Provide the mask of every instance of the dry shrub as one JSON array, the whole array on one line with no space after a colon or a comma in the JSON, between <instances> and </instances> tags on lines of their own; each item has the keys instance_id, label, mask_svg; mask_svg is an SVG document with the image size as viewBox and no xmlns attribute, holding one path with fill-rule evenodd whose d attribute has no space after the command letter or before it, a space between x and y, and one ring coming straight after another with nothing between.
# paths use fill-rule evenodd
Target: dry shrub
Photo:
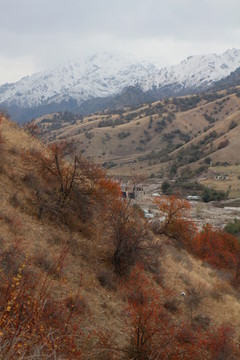
<instances>
[{"instance_id":1,"label":"dry shrub","mask_svg":"<svg viewBox=\"0 0 240 360\"><path fill-rule=\"evenodd\" d=\"M196 310L200 305L204 297L205 298L207 296L200 291L198 291L193 287L192 287L186 290L186 296L184 297L184 301L185 305L189 311L190 313L190 317L192 320L194 310Z\"/></svg>"},{"instance_id":2,"label":"dry shrub","mask_svg":"<svg viewBox=\"0 0 240 360\"><path fill-rule=\"evenodd\" d=\"M37 266L42 269L46 272L48 276L52 277L57 278L61 277L63 269L64 262L69 251L69 250L68 246L64 246L66 247L63 247L61 252L57 259L47 250L45 250L36 255L35 256L32 260L33 263Z\"/></svg>"},{"instance_id":3,"label":"dry shrub","mask_svg":"<svg viewBox=\"0 0 240 360\"><path fill-rule=\"evenodd\" d=\"M19 149L15 146L11 146L9 149L9 153L13 155L18 155L19 153Z\"/></svg>"},{"instance_id":4,"label":"dry shrub","mask_svg":"<svg viewBox=\"0 0 240 360\"><path fill-rule=\"evenodd\" d=\"M1 335L0 342L0 355L1 359L11 360L40 358L43 359L80 359L80 352L75 341L75 330L71 323L73 316L73 311L66 311L66 307L62 306L59 302L53 300L49 294L50 286L50 282L49 278L42 279L40 275L30 278L24 275L23 271L26 264L23 264L19 267L17 275L9 281L1 276L2 283L4 284L1 289L5 296L0 296L0 312L1 318L0 331Z\"/></svg>"},{"instance_id":5,"label":"dry shrub","mask_svg":"<svg viewBox=\"0 0 240 360\"><path fill-rule=\"evenodd\" d=\"M45 271L45 272L50 273L54 272L55 266L55 262L47 250L44 250L36 255L34 259L34 264L38 267Z\"/></svg>"},{"instance_id":6,"label":"dry shrub","mask_svg":"<svg viewBox=\"0 0 240 360\"><path fill-rule=\"evenodd\" d=\"M39 187L39 178L32 172L29 171L21 178L24 184L25 183L28 187L29 188L35 190L37 190Z\"/></svg>"},{"instance_id":7,"label":"dry shrub","mask_svg":"<svg viewBox=\"0 0 240 360\"><path fill-rule=\"evenodd\" d=\"M179 308L179 306L181 303L181 301L179 299L175 298L167 300L166 300L163 305L165 309L172 313L177 313Z\"/></svg>"},{"instance_id":8,"label":"dry shrub","mask_svg":"<svg viewBox=\"0 0 240 360\"><path fill-rule=\"evenodd\" d=\"M24 258L21 252L20 245L19 243L13 243L10 245L5 249L1 249L0 259L1 267L4 273L10 277L16 275L18 271L19 265L23 262Z\"/></svg>"},{"instance_id":9,"label":"dry shrub","mask_svg":"<svg viewBox=\"0 0 240 360\"><path fill-rule=\"evenodd\" d=\"M156 235L160 233L162 226L162 222L160 220L156 219L152 221L151 224L151 230L152 230L155 235L156 233Z\"/></svg>"},{"instance_id":10,"label":"dry shrub","mask_svg":"<svg viewBox=\"0 0 240 360\"><path fill-rule=\"evenodd\" d=\"M181 328L180 326L177 336L177 340L178 340L180 344L185 344L183 345L189 344L193 344L197 341L196 340L197 335L195 335L190 326L188 325L190 324L184 324Z\"/></svg>"},{"instance_id":11,"label":"dry shrub","mask_svg":"<svg viewBox=\"0 0 240 360\"><path fill-rule=\"evenodd\" d=\"M22 202L19 196L18 192L14 192L16 193L13 193L10 197L9 201L12 206L16 208L17 207L21 207L22 203Z\"/></svg>"},{"instance_id":12,"label":"dry shrub","mask_svg":"<svg viewBox=\"0 0 240 360\"><path fill-rule=\"evenodd\" d=\"M160 261L157 257L156 259L152 259L154 260L150 263L144 264L145 266L144 265L145 270L149 270L151 273L155 274L159 274L162 270L161 266Z\"/></svg>"},{"instance_id":13,"label":"dry shrub","mask_svg":"<svg viewBox=\"0 0 240 360\"><path fill-rule=\"evenodd\" d=\"M193 319L193 325L195 325L197 327L203 328L205 330L207 329L211 322L211 319L206 315L200 315L202 314L195 316Z\"/></svg>"},{"instance_id":14,"label":"dry shrub","mask_svg":"<svg viewBox=\"0 0 240 360\"><path fill-rule=\"evenodd\" d=\"M235 292L236 293L233 287L228 282L224 281L220 281L215 283L211 293L213 298L214 298L217 300L221 300L224 295L228 295L235 296Z\"/></svg>"},{"instance_id":15,"label":"dry shrub","mask_svg":"<svg viewBox=\"0 0 240 360\"><path fill-rule=\"evenodd\" d=\"M17 235L21 234L22 228L22 221L16 213L12 211L13 212L4 213L6 214L1 214L2 218L9 227L11 232L15 235Z\"/></svg>"},{"instance_id":16,"label":"dry shrub","mask_svg":"<svg viewBox=\"0 0 240 360\"><path fill-rule=\"evenodd\" d=\"M73 311L78 314L84 314L87 308L87 305L85 299L81 297L81 298L77 296L78 297L68 296L64 301L66 307L71 311Z\"/></svg>"},{"instance_id":17,"label":"dry shrub","mask_svg":"<svg viewBox=\"0 0 240 360\"><path fill-rule=\"evenodd\" d=\"M116 290L116 275L112 272L114 271L109 270L107 271L103 271L99 273L98 278L99 281L101 285L109 290Z\"/></svg>"}]
</instances>

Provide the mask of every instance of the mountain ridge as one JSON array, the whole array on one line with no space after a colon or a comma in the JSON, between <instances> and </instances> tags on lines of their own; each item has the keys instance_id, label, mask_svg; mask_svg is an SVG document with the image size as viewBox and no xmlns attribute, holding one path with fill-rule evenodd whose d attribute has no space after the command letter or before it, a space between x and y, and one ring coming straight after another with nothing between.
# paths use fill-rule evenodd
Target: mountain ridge
<instances>
[{"instance_id":1,"label":"mountain ridge","mask_svg":"<svg viewBox=\"0 0 240 360\"><path fill-rule=\"evenodd\" d=\"M231 49L220 55L215 54L190 56L177 65L161 68L157 63L146 60L139 60L134 57L121 55L114 53L104 53L81 59L77 62L69 62L51 71L45 71L25 77L16 83L0 85L0 106L12 115L14 119L20 121L26 121L38 116L51 112L68 110L77 113L89 114L98 110L102 110L112 104L116 103L116 97L120 98L129 87L139 92L140 97L136 103L147 101L153 101L167 96L191 94L198 91L204 91L216 82L228 76L240 66L240 49ZM124 101L120 101L119 108ZM131 102L127 105L132 106Z\"/></svg>"}]
</instances>

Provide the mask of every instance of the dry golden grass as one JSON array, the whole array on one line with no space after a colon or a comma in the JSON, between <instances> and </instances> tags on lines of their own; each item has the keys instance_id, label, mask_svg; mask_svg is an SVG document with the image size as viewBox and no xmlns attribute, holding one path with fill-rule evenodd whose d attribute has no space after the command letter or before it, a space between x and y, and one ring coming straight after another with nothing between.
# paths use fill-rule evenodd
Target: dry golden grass
<instances>
[{"instance_id":1,"label":"dry golden grass","mask_svg":"<svg viewBox=\"0 0 240 360\"><path fill-rule=\"evenodd\" d=\"M39 141L27 135L14 124L5 119L0 128L3 132L5 143L1 154L0 191L0 222L1 236L3 249L7 248L12 244L16 244L21 247L22 251L28 253L32 269L46 275L62 252L63 248L68 247L66 258L62 269L58 276L52 276L51 283L52 287L51 292L53 297L61 301L76 295L80 285L80 298L82 306L81 314L74 314L81 324L81 328L85 334L90 333L97 328L111 333L117 344L125 344L126 338L126 304L122 295L121 286L116 282L116 290L111 290L101 285L98 279L102 271L112 271L111 257L112 249L108 242L107 229L95 219L91 224L91 232L85 228L83 232L71 231L66 227L57 225L45 218L38 220L35 205L35 188L28 185L31 169L23 159L22 152L28 149L44 149ZM153 283L157 290L162 294L161 279L166 288L171 290L171 296L179 298L181 313L176 315L176 319L189 319L190 313L189 308L185 303L185 298L181 297L181 292L186 291L186 297L193 286L202 298L200 304L193 312L193 316L200 315L208 316L213 323L220 324L224 322L230 322L236 329L237 333L240 337L240 306L237 292L230 286L228 273L220 273L203 264L185 252L173 247L170 242L164 240L164 252L160 259L161 263L160 272ZM99 359L98 354L91 353L92 344L90 340L84 344L88 358ZM24 178L28 173L28 181Z\"/></svg>"},{"instance_id":2,"label":"dry golden grass","mask_svg":"<svg viewBox=\"0 0 240 360\"><path fill-rule=\"evenodd\" d=\"M211 156L214 162L223 161L227 161L233 163L238 160L239 144L239 136L240 126L229 131L229 126L233 120L239 124L239 115L240 103L239 98L234 94L228 95L223 91L224 98L212 101L202 100L197 107L184 111L175 112L175 106L170 98L168 104L163 101L157 101L150 105L145 105L131 111L127 109L121 114L95 114L78 121L73 125L65 124L59 129L44 133L44 139L46 140L53 136L57 139L66 139L70 138L76 141L79 151L82 151L86 157L92 158L101 163L112 163L113 166L109 169L109 174L120 175L126 175L133 172L158 175L163 171L165 172L168 167L168 162L165 162L164 158L160 159L139 161L139 157L151 154L151 150L157 152L162 150L167 147L167 141L163 139L164 134L168 134L178 130L191 136L192 140L184 145L184 141L176 135L173 140L173 144L183 144L181 147L171 153L172 160L176 160L179 152L182 148L187 149L192 145L197 144L213 131L216 131L220 136L212 142L213 149L210 149L210 145L203 146L202 149ZM158 121L166 117L169 112L174 112L176 117L174 121L168 122L166 128L159 132L154 131ZM129 116L133 117L130 121L120 125L113 126L99 127L100 120L110 120L114 121L121 118L126 118ZM217 149L220 142L225 139L225 135L230 142L229 146L221 150ZM215 122L209 131L205 129L211 124L205 119L205 114L215 117ZM164 106L163 114L159 115L156 107L160 105ZM122 132L129 133L129 135L122 138L118 136ZM192 166L199 167L204 158ZM37 119L36 123L41 124L41 119ZM152 125L149 127L150 118L152 118ZM191 98L191 96L183 97L184 98Z\"/></svg>"},{"instance_id":3,"label":"dry golden grass","mask_svg":"<svg viewBox=\"0 0 240 360\"><path fill-rule=\"evenodd\" d=\"M230 285L229 280L230 275L226 272L212 269L210 266L206 266L202 261L194 258L185 252L172 248L166 247L165 254L162 265L165 270L164 273L164 278L167 285L174 290L176 296L181 302L180 307L186 317L190 317L190 312L188 304L187 306L188 291L194 288L202 299L199 304L193 312L193 317L200 315L203 315L208 317L215 323L219 325L223 323L230 323L235 329L238 337L240 334L240 324L239 320L240 316L240 304L238 298L238 294L234 288ZM181 292L185 292L186 296L181 296Z\"/></svg>"}]
</instances>

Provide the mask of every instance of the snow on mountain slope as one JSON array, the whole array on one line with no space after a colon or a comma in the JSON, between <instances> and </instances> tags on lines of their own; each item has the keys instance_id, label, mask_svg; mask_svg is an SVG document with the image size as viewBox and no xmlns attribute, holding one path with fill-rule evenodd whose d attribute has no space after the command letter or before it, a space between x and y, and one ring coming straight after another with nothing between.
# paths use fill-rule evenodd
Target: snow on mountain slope
<instances>
[{"instance_id":1,"label":"snow on mountain slope","mask_svg":"<svg viewBox=\"0 0 240 360\"><path fill-rule=\"evenodd\" d=\"M191 56L177 65L162 69L159 71L151 75L141 83L141 88L146 91L154 87L161 87L173 84L178 84L183 89L191 88L194 89L200 89L205 88L215 82L229 75L231 72L236 70L240 65L240 50L236 49L231 49L220 55L215 54Z\"/></svg>"},{"instance_id":2,"label":"snow on mountain slope","mask_svg":"<svg viewBox=\"0 0 240 360\"><path fill-rule=\"evenodd\" d=\"M4 85L0 87L0 103L5 103L8 105L17 105L23 107L28 107L37 106L43 103L47 104L53 102L59 103L65 100L74 99L81 103L82 101L97 97L103 97L119 93L126 87L134 84L138 81L157 70L156 66L149 61L139 60L131 56L125 56L115 53L102 53L73 62L69 62L51 71L46 71L34 74L30 77L25 77L16 83Z\"/></svg>"},{"instance_id":3,"label":"snow on mountain slope","mask_svg":"<svg viewBox=\"0 0 240 360\"><path fill-rule=\"evenodd\" d=\"M124 56L117 53L103 53L92 56L67 63L51 71L45 71L26 77L15 83L0 85L0 104L7 106L14 106L22 108L32 108L53 103L61 103L64 101L74 100L79 104L86 100L118 94L125 88L129 86L139 85L144 92L155 87L160 88L166 86L177 85L181 89L204 89L213 82L221 79L227 76L233 71L240 66L240 50L235 49L231 49L220 55L214 54L190 57L183 61L177 65L161 69L157 64L146 60L140 60L131 56Z\"/></svg>"}]
</instances>

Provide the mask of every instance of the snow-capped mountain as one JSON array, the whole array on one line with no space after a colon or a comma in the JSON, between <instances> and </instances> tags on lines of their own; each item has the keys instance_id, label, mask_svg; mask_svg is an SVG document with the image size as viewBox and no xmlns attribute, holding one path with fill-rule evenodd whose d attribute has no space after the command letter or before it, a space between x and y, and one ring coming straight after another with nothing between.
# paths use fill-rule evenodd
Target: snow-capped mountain
<instances>
[{"instance_id":1,"label":"snow-capped mountain","mask_svg":"<svg viewBox=\"0 0 240 360\"><path fill-rule=\"evenodd\" d=\"M173 84L177 84L181 89L198 89L196 90L204 89L211 85L212 83L228 76L231 72L236 70L240 65L240 50L236 49L231 49L220 55L215 54L191 56L177 65L162 69L147 77L141 84L142 89L146 91L153 87L161 87Z\"/></svg>"},{"instance_id":2,"label":"snow-capped mountain","mask_svg":"<svg viewBox=\"0 0 240 360\"><path fill-rule=\"evenodd\" d=\"M240 66L240 49L231 49L220 55L215 54L191 56L177 65L163 68L156 62L141 59L131 56L126 56L116 53L102 53L68 62L53 70L40 72L26 77L15 83L0 85L0 107L4 108L16 119L23 119L28 120L34 116L38 116L51 111L70 110L81 112L81 107L84 103L85 113L98 109L103 109L106 104L106 99L121 94L126 88L137 87L143 93L147 92L152 94L157 90L159 95L162 89L168 88L167 94L162 91L162 95L178 95L206 89L216 81L224 78ZM98 108L89 106L93 101L95 105L98 98Z\"/></svg>"},{"instance_id":3,"label":"snow-capped mountain","mask_svg":"<svg viewBox=\"0 0 240 360\"><path fill-rule=\"evenodd\" d=\"M122 91L127 86L135 85L138 81L142 81L147 76L158 70L157 67L150 62L145 60L139 60L131 56L125 56L115 53L101 53L77 61L69 62L51 71L46 71L37 73L29 77L25 77L16 83L0 87L0 103L5 103L8 105L15 105L23 107L31 107L38 106L44 103L47 104L54 102L59 103L73 99L80 103L83 101L99 97L104 97L116 94Z\"/></svg>"}]
</instances>

